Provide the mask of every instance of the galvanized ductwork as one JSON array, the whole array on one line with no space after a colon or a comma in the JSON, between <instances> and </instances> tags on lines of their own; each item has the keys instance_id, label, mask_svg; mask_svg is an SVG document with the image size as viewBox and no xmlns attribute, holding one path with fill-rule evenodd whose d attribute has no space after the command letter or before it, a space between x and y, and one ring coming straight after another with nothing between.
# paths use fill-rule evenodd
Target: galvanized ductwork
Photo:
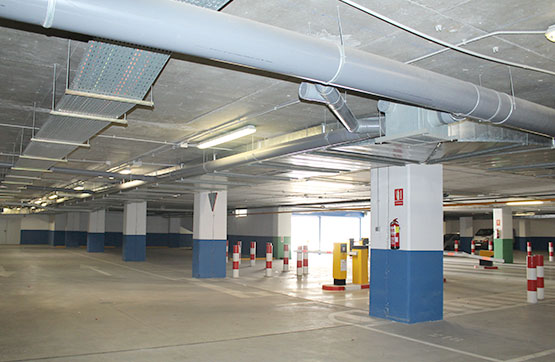
<instances>
[{"instance_id":1,"label":"galvanized ductwork","mask_svg":"<svg viewBox=\"0 0 555 362\"><path fill-rule=\"evenodd\" d=\"M357 119L348 106L345 100L337 89L333 87L303 82L299 88L299 97L304 100L322 103L326 105L330 110L349 132L356 133L367 133L377 137L385 134L381 121L378 117L367 118L363 119Z\"/></svg>"},{"instance_id":2,"label":"galvanized ductwork","mask_svg":"<svg viewBox=\"0 0 555 362\"><path fill-rule=\"evenodd\" d=\"M14 20L85 34L158 48L292 76L310 81L364 92L415 105L482 120L555 136L555 110L490 89L365 52L256 22L169 0L98 0L93 2L86 0L0 0L0 16Z\"/></svg>"}]
</instances>

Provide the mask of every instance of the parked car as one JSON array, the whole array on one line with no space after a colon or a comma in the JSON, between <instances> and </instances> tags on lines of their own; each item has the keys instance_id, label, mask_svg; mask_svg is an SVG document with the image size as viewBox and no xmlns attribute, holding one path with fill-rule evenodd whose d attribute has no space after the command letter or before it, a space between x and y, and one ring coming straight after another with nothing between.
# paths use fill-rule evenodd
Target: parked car
<instances>
[{"instance_id":1,"label":"parked car","mask_svg":"<svg viewBox=\"0 0 555 362\"><path fill-rule=\"evenodd\" d=\"M460 237L459 233L449 233L444 235L444 250L454 250L455 239L456 240L460 242Z\"/></svg>"},{"instance_id":2,"label":"parked car","mask_svg":"<svg viewBox=\"0 0 555 362\"><path fill-rule=\"evenodd\" d=\"M488 244L490 240L493 241L493 229L491 228L485 228L483 229L479 229L475 234L473 239L475 242L475 246L476 250L488 250Z\"/></svg>"}]
</instances>

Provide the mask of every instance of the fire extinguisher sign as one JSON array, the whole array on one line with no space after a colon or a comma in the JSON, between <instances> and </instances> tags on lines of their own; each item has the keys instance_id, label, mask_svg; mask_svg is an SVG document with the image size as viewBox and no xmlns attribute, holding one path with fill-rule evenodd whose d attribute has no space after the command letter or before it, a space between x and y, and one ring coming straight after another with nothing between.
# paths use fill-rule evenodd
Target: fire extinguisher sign
<instances>
[{"instance_id":1,"label":"fire extinguisher sign","mask_svg":"<svg viewBox=\"0 0 555 362\"><path fill-rule=\"evenodd\" d=\"M394 205L397 206L403 206L404 194L403 188L399 188L394 190Z\"/></svg>"}]
</instances>

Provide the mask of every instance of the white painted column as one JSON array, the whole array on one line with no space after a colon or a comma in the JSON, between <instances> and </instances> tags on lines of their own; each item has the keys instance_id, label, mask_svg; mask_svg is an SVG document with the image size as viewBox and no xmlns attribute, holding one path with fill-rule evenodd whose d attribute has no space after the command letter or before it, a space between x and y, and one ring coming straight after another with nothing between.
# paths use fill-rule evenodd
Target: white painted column
<instances>
[{"instance_id":1,"label":"white painted column","mask_svg":"<svg viewBox=\"0 0 555 362\"><path fill-rule=\"evenodd\" d=\"M372 217L370 291L370 315L407 323L441 320L443 315L443 200L442 165L409 165L404 167L388 167L371 170L371 213Z\"/></svg>"},{"instance_id":2,"label":"white painted column","mask_svg":"<svg viewBox=\"0 0 555 362\"><path fill-rule=\"evenodd\" d=\"M225 278L226 274L226 268L225 249L227 237L227 191L218 191L216 192L201 192L195 193L194 200L193 235L193 277L198 278Z\"/></svg>"},{"instance_id":3,"label":"white painted column","mask_svg":"<svg viewBox=\"0 0 555 362\"><path fill-rule=\"evenodd\" d=\"M124 261L146 261L146 225L147 205L146 201L140 201L138 202L126 202L124 206L123 225L123 246L122 257Z\"/></svg>"},{"instance_id":4,"label":"white painted column","mask_svg":"<svg viewBox=\"0 0 555 362\"><path fill-rule=\"evenodd\" d=\"M504 259L506 263L513 263L513 233L512 212L511 208L505 207L503 208L499 208L493 209L494 253L494 257L497 258Z\"/></svg>"},{"instance_id":5,"label":"white painted column","mask_svg":"<svg viewBox=\"0 0 555 362\"><path fill-rule=\"evenodd\" d=\"M87 252L104 252L105 230L105 217L106 215L105 210L100 210L89 213L89 220L87 240Z\"/></svg>"},{"instance_id":6,"label":"white painted column","mask_svg":"<svg viewBox=\"0 0 555 362\"><path fill-rule=\"evenodd\" d=\"M460 251L463 251L469 253L471 248L470 245L472 240L474 236L473 222L473 218L471 217L460 217L459 221L460 225Z\"/></svg>"}]
</instances>

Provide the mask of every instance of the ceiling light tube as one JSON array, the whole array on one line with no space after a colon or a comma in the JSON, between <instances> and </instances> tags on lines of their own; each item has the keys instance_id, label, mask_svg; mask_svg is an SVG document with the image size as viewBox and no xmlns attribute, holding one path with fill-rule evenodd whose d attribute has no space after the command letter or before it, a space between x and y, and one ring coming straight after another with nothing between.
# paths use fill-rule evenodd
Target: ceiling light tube
<instances>
[{"instance_id":1,"label":"ceiling light tube","mask_svg":"<svg viewBox=\"0 0 555 362\"><path fill-rule=\"evenodd\" d=\"M85 189L83 185L77 185L79 186L75 186L73 189L73 190L78 191L83 191Z\"/></svg>"},{"instance_id":2,"label":"ceiling light tube","mask_svg":"<svg viewBox=\"0 0 555 362\"><path fill-rule=\"evenodd\" d=\"M32 185L32 182L18 181L9 181L5 180L1 182L5 184L20 185Z\"/></svg>"},{"instance_id":3,"label":"ceiling light tube","mask_svg":"<svg viewBox=\"0 0 555 362\"><path fill-rule=\"evenodd\" d=\"M36 142L47 143L64 145L80 147L90 148L90 144L80 143L54 139L36 138L31 138L31 142Z\"/></svg>"},{"instance_id":4,"label":"ceiling light tube","mask_svg":"<svg viewBox=\"0 0 555 362\"><path fill-rule=\"evenodd\" d=\"M35 180L41 180L41 178L39 177L29 176L19 175L14 175L10 174L5 176L5 177L14 178L24 179Z\"/></svg>"},{"instance_id":5,"label":"ceiling light tube","mask_svg":"<svg viewBox=\"0 0 555 362\"><path fill-rule=\"evenodd\" d=\"M19 158L22 159L27 159L43 161L62 162L66 163L69 162L65 159L60 159L45 157L36 156L24 155L20 155Z\"/></svg>"},{"instance_id":6,"label":"ceiling light tube","mask_svg":"<svg viewBox=\"0 0 555 362\"><path fill-rule=\"evenodd\" d=\"M53 200L59 197L58 196L57 194L53 194L49 196L48 195L48 199Z\"/></svg>"},{"instance_id":7,"label":"ceiling light tube","mask_svg":"<svg viewBox=\"0 0 555 362\"><path fill-rule=\"evenodd\" d=\"M204 149L218 145L224 143L246 136L252 134L256 132L256 127L252 125L248 125L248 126L240 128L236 130L221 136L202 142L197 146L200 149Z\"/></svg>"},{"instance_id":8,"label":"ceiling light tube","mask_svg":"<svg viewBox=\"0 0 555 362\"><path fill-rule=\"evenodd\" d=\"M539 205L544 203L543 201L537 200L526 200L524 201L517 201L507 202L506 205L509 206L516 206L535 205Z\"/></svg>"},{"instance_id":9,"label":"ceiling light tube","mask_svg":"<svg viewBox=\"0 0 555 362\"><path fill-rule=\"evenodd\" d=\"M49 172L51 173L52 171L48 169L33 168L21 167L12 167L11 169L15 171L21 171L38 172Z\"/></svg>"}]
</instances>

